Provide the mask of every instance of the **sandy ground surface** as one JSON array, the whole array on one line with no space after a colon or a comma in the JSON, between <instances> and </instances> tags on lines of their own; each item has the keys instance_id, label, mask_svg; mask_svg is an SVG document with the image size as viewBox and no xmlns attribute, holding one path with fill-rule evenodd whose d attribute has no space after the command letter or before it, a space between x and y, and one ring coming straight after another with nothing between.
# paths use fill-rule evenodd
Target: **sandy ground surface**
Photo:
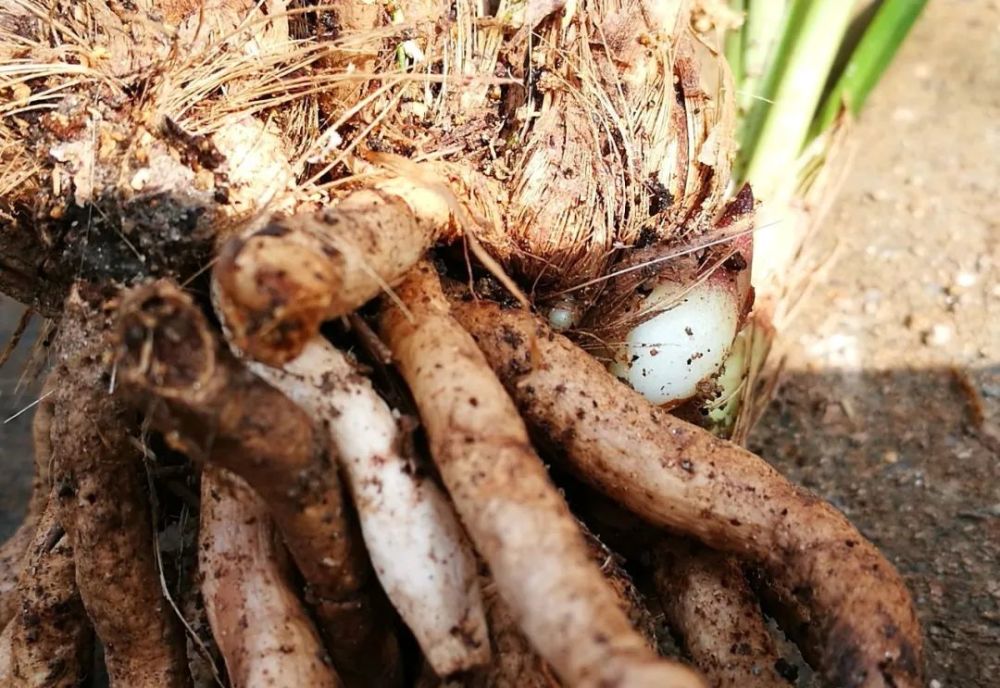
<instances>
[{"instance_id":1,"label":"sandy ground surface","mask_svg":"<svg viewBox=\"0 0 1000 688\"><path fill-rule=\"evenodd\" d=\"M1000 285L1000 162L1000 4L983 0L934 0L873 101L857 133L860 152L829 224L825 241L837 243L836 260L810 293L802 315L787 336L791 347L786 385L752 438L752 446L797 480L829 498L882 547L905 574L916 596L927 636L929 686L972 688L995 686L1000 675ZM0 537L14 529L28 494L30 455L27 439L30 412L0 426ZM13 389L26 352L24 347L0 372L0 421L37 398L37 389ZM0 341L4 341L19 311L7 302L0 319Z\"/></svg>"}]
</instances>

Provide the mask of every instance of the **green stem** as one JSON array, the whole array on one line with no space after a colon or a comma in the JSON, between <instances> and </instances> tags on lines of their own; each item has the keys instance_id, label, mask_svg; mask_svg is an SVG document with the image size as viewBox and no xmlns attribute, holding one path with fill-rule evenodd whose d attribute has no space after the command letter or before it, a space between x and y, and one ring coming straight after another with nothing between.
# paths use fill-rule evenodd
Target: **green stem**
<instances>
[{"instance_id":1,"label":"green stem","mask_svg":"<svg viewBox=\"0 0 1000 688\"><path fill-rule=\"evenodd\" d=\"M751 145L745 177L753 184L756 194L767 199L796 160L800 152L839 46L853 12L854 3L843 0L795 0L775 63L771 71L773 77L773 94L760 124L759 132L749 131L750 138L743 141Z\"/></svg>"},{"instance_id":2,"label":"green stem","mask_svg":"<svg viewBox=\"0 0 1000 688\"><path fill-rule=\"evenodd\" d=\"M787 17L788 1L784 0L746 0L747 8L743 36L742 78L736 81L741 112L749 113L765 94L762 92L769 67L773 64L777 46L781 38Z\"/></svg>"},{"instance_id":3,"label":"green stem","mask_svg":"<svg viewBox=\"0 0 1000 688\"><path fill-rule=\"evenodd\" d=\"M746 25L746 7L748 0L730 0L729 5L732 10L739 13L743 16L743 24L726 36L725 55L733 77L734 84L739 85L743 80L744 73L743 69L744 41Z\"/></svg>"},{"instance_id":4,"label":"green stem","mask_svg":"<svg viewBox=\"0 0 1000 688\"><path fill-rule=\"evenodd\" d=\"M886 0L878 10L849 59L843 71L825 100L812 127L809 137L814 137L827 129L844 107L854 116L858 114L872 89L879 80L926 4L927 0Z\"/></svg>"}]
</instances>

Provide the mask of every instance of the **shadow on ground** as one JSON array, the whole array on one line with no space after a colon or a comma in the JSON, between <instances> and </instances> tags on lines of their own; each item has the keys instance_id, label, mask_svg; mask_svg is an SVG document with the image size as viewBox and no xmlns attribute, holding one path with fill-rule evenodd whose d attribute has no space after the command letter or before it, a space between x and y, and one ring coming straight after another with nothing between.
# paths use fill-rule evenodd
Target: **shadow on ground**
<instances>
[{"instance_id":1,"label":"shadow on ground","mask_svg":"<svg viewBox=\"0 0 1000 688\"><path fill-rule=\"evenodd\" d=\"M841 509L902 570L917 602L927 639L928 677L944 686L993 687L1000 672L1000 483L1000 438L981 416L981 406L1000 400L1000 365L974 371L981 385L993 398L979 398L952 369L896 370L868 373L791 373L749 444L792 480L817 492Z\"/></svg>"},{"instance_id":2,"label":"shadow on ground","mask_svg":"<svg viewBox=\"0 0 1000 688\"><path fill-rule=\"evenodd\" d=\"M19 524L31 488L33 453L31 435L33 407L12 418L16 414L27 407L38 398L40 384L35 380L28 380L18 389L18 383L29 357L31 346L38 334L39 324L37 317L29 326L16 350L8 361L0 370L0 538L6 538ZM24 308L4 297L0 297L0 350L9 340Z\"/></svg>"}]
</instances>

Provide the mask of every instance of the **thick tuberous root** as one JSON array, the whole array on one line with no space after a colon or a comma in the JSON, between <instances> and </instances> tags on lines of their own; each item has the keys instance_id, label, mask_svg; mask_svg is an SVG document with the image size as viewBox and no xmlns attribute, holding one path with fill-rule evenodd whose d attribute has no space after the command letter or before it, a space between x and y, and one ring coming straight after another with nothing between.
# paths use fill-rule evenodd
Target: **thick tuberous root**
<instances>
[{"instance_id":1,"label":"thick tuberous root","mask_svg":"<svg viewBox=\"0 0 1000 688\"><path fill-rule=\"evenodd\" d=\"M316 422L327 428L356 507L365 544L383 589L416 638L429 664L439 676L447 676L476 668L489 660L489 645L474 556L449 501L410 450L397 418L368 381L345 356L322 337L315 337L299 356L278 369L250 361L247 367L304 408Z\"/></svg>"},{"instance_id":2,"label":"thick tuberous root","mask_svg":"<svg viewBox=\"0 0 1000 688\"><path fill-rule=\"evenodd\" d=\"M398 671L398 646L380 595L372 586L371 571L342 490L328 436L295 403L239 364L209 327L207 319L187 294L169 282L161 281L131 292L119 308L117 331L119 376L124 391L151 412L150 419L169 441L195 461L216 465L240 475L266 502L307 585L307 597L320 620L329 651L343 680L393 684Z\"/></svg>"},{"instance_id":3,"label":"thick tuberous root","mask_svg":"<svg viewBox=\"0 0 1000 688\"><path fill-rule=\"evenodd\" d=\"M105 309L105 297L84 287L70 293L57 340L51 433L53 479L59 503L59 521L69 535L76 565L76 580L84 606L105 649L105 661L113 685L179 687L190 685L180 623L164 598L155 561L149 508L140 477L142 455L135 411L107 392L111 376L110 315Z\"/></svg>"},{"instance_id":4,"label":"thick tuberous root","mask_svg":"<svg viewBox=\"0 0 1000 688\"><path fill-rule=\"evenodd\" d=\"M10 682L4 685L45 688L72 688L79 685L89 671L92 646L92 630L77 587L73 551L70 538L57 519L58 502L53 495L38 523L21 572L18 588L17 611L10 625Z\"/></svg>"},{"instance_id":5,"label":"thick tuberous root","mask_svg":"<svg viewBox=\"0 0 1000 688\"><path fill-rule=\"evenodd\" d=\"M787 688L794 683L795 667L777 653L775 642L768 630L758 601L751 589L738 562L695 543L678 538L666 538L657 543L654 552L654 582L660 606L672 631L678 635L686 653L714 688Z\"/></svg>"},{"instance_id":6,"label":"thick tuberous root","mask_svg":"<svg viewBox=\"0 0 1000 688\"><path fill-rule=\"evenodd\" d=\"M348 314L398 282L448 227L449 209L430 194L405 194L416 197L410 206L405 197L384 191L362 190L349 196L330 209L277 220L262 229L227 242L214 269L216 302L238 348L257 359L277 366L296 357L318 331L322 322Z\"/></svg>"},{"instance_id":7,"label":"thick tuberous root","mask_svg":"<svg viewBox=\"0 0 1000 688\"><path fill-rule=\"evenodd\" d=\"M813 610L812 621L824 643L819 667L833 686L920 685L921 634L911 598L895 568L832 506L788 482L761 459L655 407L609 374L602 365L529 313L484 302L455 300L452 312L473 335L527 420L579 476L650 522L694 536L709 545L759 565L797 601Z\"/></svg>"},{"instance_id":8,"label":"thick tuberous root","mask_svg":"<svg viewBox=\"0 0 1000 688\"><path fill-rule=\"evenodd\" d=\"M250 688L254 686L337 688L341 684L327 657L306 610L294 591L267 506L242 479L224 469L209 466L203 471L199 543L199 569L201 577L201 591L212 632L226 665L228 676L234 688Z\"/></svg>"},{"instance_id":9,"label":"thick tuberous root","mask_svg":"<svg viewBox=\"0 0 1000 688\"><path fill-rule=\"evenodd\" d=\"M530 444L526 430L515 407L473 341L452 316L436 272L429 263L421 263L397 290L402 306L386 305L381 328L396 362L415 399L428 435L432 454L467 531L488 565L502 596L511 609L528 638L566 683L579 686L621 685L640 686L669 685L694 687L704 685L696 675L682 667L658 658L630 623L596 565L589 559L582 533Z\"/></svg>"}]
</instances>

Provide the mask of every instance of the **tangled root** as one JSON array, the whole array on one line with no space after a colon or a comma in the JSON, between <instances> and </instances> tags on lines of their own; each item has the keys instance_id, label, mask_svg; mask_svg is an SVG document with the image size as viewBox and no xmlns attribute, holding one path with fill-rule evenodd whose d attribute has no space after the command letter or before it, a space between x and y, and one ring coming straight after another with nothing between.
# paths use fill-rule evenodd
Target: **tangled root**
<instances>
[{"instance_id":1,"label":"tangled root","mask_svg":"<svg viewBox=\"0 0 1000 688\"><path fill-rule=\"evenodd\" d=\"M320 336L308 343L302 354L279 369L250 361L247 367L288 396L327 429L348 482L368 551L382 587L413 633L430 665L439 676L447 676L488 663L490 653L474 556L449 502L412 453L391 409L342 353Z\"/></svg>"},{"instance_id":2,"label":"tangled root","mask_svg":"<svg viewBox=\"0 0 1000 688\"><path fill-rule=\"evenodd\" d=\"M307 598L320 620L327 645L339 673L348 685L369 681L379 685L394 685L398 680L398 647L379 594L372 589L371 572L351 515L345 504L330 444L306 413L281 393L243 368L219 341L203 315L186 294L170 283L162 280L130 293L120 308L117 327L119 376L124 389L136 400L150 409L152 422L172 444L193 459L227 468L247 481L267 503L293 557L307 583Z\"/></svg>"},{"instance_id":3,"label":"tangled root","mask_svg":"<svg viewBox=\"0 0 1000 688\"><path fill-rule=\"evenodd\" d=\"M424 262L411 272L397 292L406 310L387 304L382 317L382 330L396 362L415 399L429 437L432 454L470 537L489 565L494 580L528 638L566 683L577 686L622 685L639 686L652 685L701 686L700 678L682 667L658 659L616 603L616 596L589 557L580 530L532 448L518 412L467 333L452 319L434 267Z\"/></svg>"},{"instance_id":4,"label":"tangled root","mask_svg":"<svg viewBox=\"0 0 1000 688\"><path fill-rule=\"evenodd\" d=\"M758 564L790 594L815 612L811 617L826 645L819 659L822 671L833 686L879 685L918 686L922 638L911 598L895 568L832 506L788 482L761 459L659 409L611 376L599 363L529 313L484 302L454 301L453 314L471 333L517 403L526 420L581 477L652 523L695 536L710 546Z\"/></svg>"}]
</instances>

